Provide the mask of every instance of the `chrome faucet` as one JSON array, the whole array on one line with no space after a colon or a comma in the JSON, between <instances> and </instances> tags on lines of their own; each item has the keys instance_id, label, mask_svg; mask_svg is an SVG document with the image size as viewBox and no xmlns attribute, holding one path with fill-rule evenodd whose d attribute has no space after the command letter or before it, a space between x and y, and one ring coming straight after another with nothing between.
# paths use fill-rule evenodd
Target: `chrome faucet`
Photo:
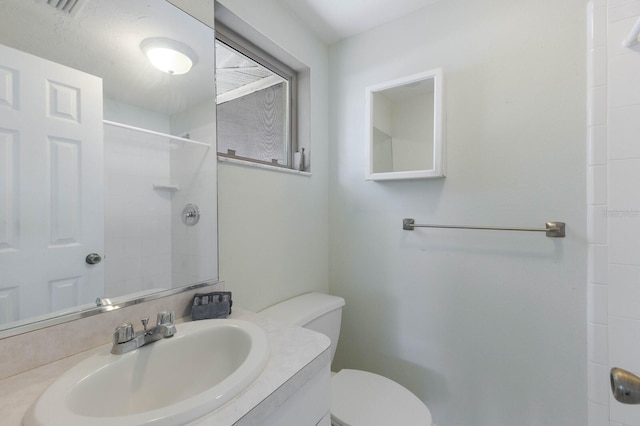
<instances>
[{"instance_id":1,"label":"chrome faucet","mask_svg":"<svg viewBox=\"0 0 640 426\"><path fill-rule=\"evenodd\" d=\"M147 329L149 318L143 318L141 321L143 325L143 330L134 333L133 325L129 322L123 324L117 327L114 332L112 348L111 353L117 355L126 353L161 339L172 337L177 331L174 322L174 311L164 311L158 313L156 326L150 329Z\"/></svg>"}]
</instances>

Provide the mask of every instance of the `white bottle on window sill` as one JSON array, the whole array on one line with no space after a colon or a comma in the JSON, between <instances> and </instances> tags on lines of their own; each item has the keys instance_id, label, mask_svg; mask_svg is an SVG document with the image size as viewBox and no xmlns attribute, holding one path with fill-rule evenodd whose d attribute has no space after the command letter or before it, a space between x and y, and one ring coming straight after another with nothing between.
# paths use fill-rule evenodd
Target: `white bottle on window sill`
<instances>
[{"instance_id":1,"label":"white bottle on window sill","mask_svg":"<svg viewBox=\"0 0 640 426\"><path fill-rule=\"evenodd\" d=\"M305 153L304 155L305 148L302 148L300 152L295 152L293 158L293 169L295 170L304 171L305 169Z\"/></svg>"}]
</instances>

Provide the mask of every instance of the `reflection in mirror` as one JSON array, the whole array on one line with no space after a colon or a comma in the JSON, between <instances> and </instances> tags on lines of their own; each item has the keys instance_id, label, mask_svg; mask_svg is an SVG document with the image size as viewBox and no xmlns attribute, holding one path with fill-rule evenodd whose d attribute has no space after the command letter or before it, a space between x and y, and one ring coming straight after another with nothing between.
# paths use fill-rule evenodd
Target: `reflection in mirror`
<instances>
[{"instance_id":1,"label":"reflection in mirror","mask_svg":"<svg viewBox=\"0 0 640 426\"><path fill-rule=\"evenodd\" d=\"M80 0L76 2L48 2L44 0L0 0L0 331L65 314L95 309L97 298L119 302L133 297L217 279L217 222L215 136L214 31L164 0ZM200 218L195 226L189 226L182 213L187 203L199 206ZM151 59L160 41L180 63L176 64L165 57Z\"/></svg>"},{"instance_id":2,"label":"reflection in mirror","mask_svg":"<svg viewBox=\"0 0 640 426\"><path fill-rule=\"evenodd\" d=\"M441 70L433 70L373 86L367 88L367 168L366 179L371 180L410 179L444 176L444 159L442 129L443 111L442 74Z\"/></svg>"},{"instance_id":3,"label":"reflection in mirror","mask_svg":"<svg viewBox=\"0 0 640 426\"><path fill-rule=\"evenodd\" d=\"M230 30L217 24L216 54L217 122L217 147L219 156L282 167L290 167L292 158L291 150L293 125L295 114L291 114L295 108L291 108L295 83L295 72L291 69Z\"/></svg>"},{"instance_id":4,"label":"reflection in mirror","mask_svg":"<svg viewBox=\"0 0 640 426\"><path fill-rule=\"evenodd\" d=\"M373 168L373 172L376 173L392 172L394 170L393 161L393 141L391 136L378 129L377 127L372 127L372 142Z\"/></svg>"}]
</instances>

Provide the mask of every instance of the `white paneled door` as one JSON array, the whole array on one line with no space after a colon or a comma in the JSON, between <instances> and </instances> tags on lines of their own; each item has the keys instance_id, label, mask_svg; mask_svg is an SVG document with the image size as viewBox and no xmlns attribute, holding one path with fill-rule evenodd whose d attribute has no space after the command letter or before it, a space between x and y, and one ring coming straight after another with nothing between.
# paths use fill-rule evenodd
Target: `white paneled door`
<instances>
[{"instance_id":1,"label":"white paneled door","mask_svg":"<svg viewBox=\"0 0 640 426\"><path fill-rule=\"evenodd\" d=\"M95 253L102 255L104 222L103 205L103 160L102 82L100 78L0 45L0 324L68 308L93 301L97 295L103 295L103 263L90 264L85 261L88 254Z\"/></svg>"}]
</instances>

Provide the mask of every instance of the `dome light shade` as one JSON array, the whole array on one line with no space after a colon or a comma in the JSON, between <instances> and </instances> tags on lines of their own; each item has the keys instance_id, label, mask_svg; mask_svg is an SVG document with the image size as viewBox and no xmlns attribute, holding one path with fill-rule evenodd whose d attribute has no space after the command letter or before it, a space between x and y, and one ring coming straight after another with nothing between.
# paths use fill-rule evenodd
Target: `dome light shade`
<instances>
[{"instance_id":1,"label":"dome light shade","mask_svg":"<svg viewBox=\"0 0 640 426\"><path fill-rule=\"evenodd\" d=\"M146 55L152 64L158 69L166 73L173 75L179 75L187 73L197 61L197 54L187 45L171 39L165 38L150 38L142 41L140 48Z\"/></svg>"}]
</instances>

